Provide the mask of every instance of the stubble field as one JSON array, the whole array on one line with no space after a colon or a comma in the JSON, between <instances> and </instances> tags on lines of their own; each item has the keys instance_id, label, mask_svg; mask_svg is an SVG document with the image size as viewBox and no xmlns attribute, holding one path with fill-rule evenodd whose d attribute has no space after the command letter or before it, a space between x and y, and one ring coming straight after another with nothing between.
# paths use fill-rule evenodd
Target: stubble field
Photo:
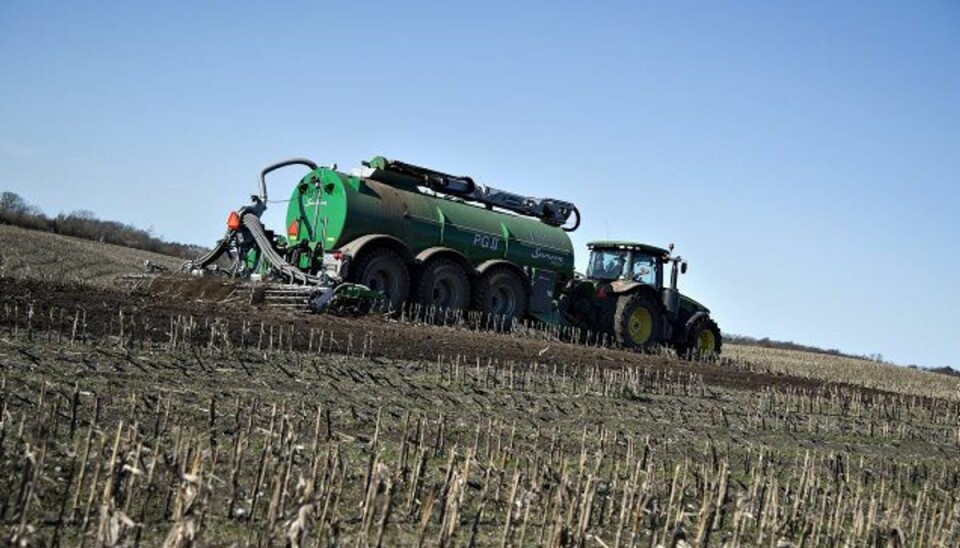
<instances>
[{"instance_id":1,"label":"stubble field","mask_svg":"<svg viewBox=\"0 0 960 548\"><path fill-rule=\"evenodd\" d=\"M689 363L664 355L646 355L559 342L546 333L502 334L374 317L308 316L252 306L228 296L232 290L216 281L159 283L138 292L20 278L0 278L0 522L6 542L28 545L208 545L643 546L958 545L960 539L960 387L956 378L848 359L726 345L720 363Z\"/></svg>"}]
</instances>

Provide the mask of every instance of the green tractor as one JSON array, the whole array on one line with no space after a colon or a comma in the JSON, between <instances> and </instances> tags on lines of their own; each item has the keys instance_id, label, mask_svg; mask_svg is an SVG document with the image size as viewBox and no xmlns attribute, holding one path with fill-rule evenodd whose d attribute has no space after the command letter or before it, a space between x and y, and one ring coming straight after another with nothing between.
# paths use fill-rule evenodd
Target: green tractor
<instances>
[{"instance_id":1,"label":"green tractor","mask_svg":"<svg viewBox=\"0 0 960 548\"><path fill-rule=\"evenodd\" d=\"M681 357L701 357L720 354L722 341L720 331L706 307L677 291L678 275L686 272L687 264L681 257L672 255L673 245L666 249L638 243L617 241L599 241L588 244L590 255L586 275L570 282L560 302L560 311L567 322L583 329L612 335L615 341L623 347L648 350L663 344L674 348ZM669 282L664 282L669 265Z\"/></svg>"}]
</instances>

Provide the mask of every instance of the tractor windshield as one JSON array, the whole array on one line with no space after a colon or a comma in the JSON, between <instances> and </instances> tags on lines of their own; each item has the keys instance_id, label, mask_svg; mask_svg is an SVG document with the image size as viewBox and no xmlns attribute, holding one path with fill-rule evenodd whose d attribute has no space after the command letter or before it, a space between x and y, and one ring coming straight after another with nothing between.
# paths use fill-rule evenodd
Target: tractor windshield
<instances>
[{"instance_id":1,"label":"tractor windshield","mask_svg":"<svg viewBox=\"0 0 960 548\"><path fill-rule=\"evenodd\" d=\"M630 273L632 280L656 287L658 287L658 262L656 257L646 254L634 250L632 260L632 268Z\"/></svg>"},{"instance_id":2,"label":"tractor windshield","mask_svg":"<svg viewBox=\"0 0 960 548\"><path fill-rule=\"evenodd\" d=\"M659 288L661 284L662 266L660 258L638 249L594 249L591 254L586 275L590 279L604 281L610 281L618 279L627 279Z\"/></svg>"},{"instance_id":3,"label":"tractor windshield","mask_svg":"<svg viewBox=\"0 0 960 548\"><path fill-rule=\"evenodd\" d=\"M603 280L612 280L619 279L624 273L624 267L627 263L627 257L628 253L626 250L612 249L594 249L591 254L590 261L588 266L587 275L588 279Z\"/></svg>"}]
</instances>

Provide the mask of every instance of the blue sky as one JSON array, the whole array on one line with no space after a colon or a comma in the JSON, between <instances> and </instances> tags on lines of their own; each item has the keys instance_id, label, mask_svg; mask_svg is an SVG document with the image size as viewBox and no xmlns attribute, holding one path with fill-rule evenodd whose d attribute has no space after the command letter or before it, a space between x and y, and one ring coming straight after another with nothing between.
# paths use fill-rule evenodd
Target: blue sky
<instances>
[{"instance_id":1,"label":"blue sky","mask_svg":"<svg viewBox=\"0 0 960 548\"><path fill-rule=\"evenodd\" d=\"M0 5L0 189L17 192L50 213L87 208L104 217L151 228L168 239L210 245L222 234L225 216L256 190L256 173L267 163L299 155L348 169L377 154L456 173L508 190L575 201L585 217L574 244L609 237L675 244L692 265L681 282L685 291L711 307L723 330L882 356L901 364L960 366L954 312L960 309L957 208L960 201L960 4L954 1L903 2L397 2L61 2L9 0ZM274 181L273 198L292 188L292 174Z\"/></svg>"}]
</instances>

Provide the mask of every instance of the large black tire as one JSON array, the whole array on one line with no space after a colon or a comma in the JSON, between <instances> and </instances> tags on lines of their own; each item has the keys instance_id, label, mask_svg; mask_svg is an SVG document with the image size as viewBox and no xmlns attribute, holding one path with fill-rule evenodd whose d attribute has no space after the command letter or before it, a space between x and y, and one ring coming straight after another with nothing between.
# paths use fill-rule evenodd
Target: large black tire
<instances>
[{"instance_id":1,"label":"large black tire","mask_svg":"<svg viewBox=\"0 0 960 548\"><path fill-rule=\"evenodd\" d=\"M509 329L515 321L523 319L527 310L528 293L523 280L508 267L493 267L482 275L475 285L472 300L472 308L483 313L505 329Z\"/></svg>"},{"instance_id":2,"label":"large black tire","mask_svg":"<svg viewBox=\"0 0 960 548\"><path fill-rule=\"evenodd\" d=\"M468 276L464 270L456 261L443 257L439 257L429 261L423 265L414 292L414 302L426 308L434 308L438 310L461 310L467 307L470 301L470 284Z\"/></svg>"},{"instance_id":3,"label":"large black tire","mask_svg":"<svg viewBox=\"0 0 960 548\"><path fill-rule=\"evenodd\" d=\"M719 327L714 320L708 317L701 317L694 321L687 329L681 342L675 345L675 350L680 358L697 359L712 358L720 354L722 345L722 338Z\"/></svg>"},{"instance_id":4,"label":"large black tire","mask_svg":"<svg viewBox=\"0 0 960 548\"><path fill-rule=\"evenodd\" d=\"M649 350L661 341L664 318L658 302L645 292L619 296L614 315L614 333L617 343L626 348Z\"/></svg>"},{"instance_id":5,"label":"large black tire","mask_svg":"<svg viewBox=\"0 0 960 548\"><path fill-rule=\"evenodd\" d=\"M382 291L386 293L386 302L392 310L399 309L408 298L410 286L410 276L407 266L396 252L386 247L379 247L363 251L358 258L350 267L349 281L360 284L376 291Z\"/></svg>"}]
</instances>

